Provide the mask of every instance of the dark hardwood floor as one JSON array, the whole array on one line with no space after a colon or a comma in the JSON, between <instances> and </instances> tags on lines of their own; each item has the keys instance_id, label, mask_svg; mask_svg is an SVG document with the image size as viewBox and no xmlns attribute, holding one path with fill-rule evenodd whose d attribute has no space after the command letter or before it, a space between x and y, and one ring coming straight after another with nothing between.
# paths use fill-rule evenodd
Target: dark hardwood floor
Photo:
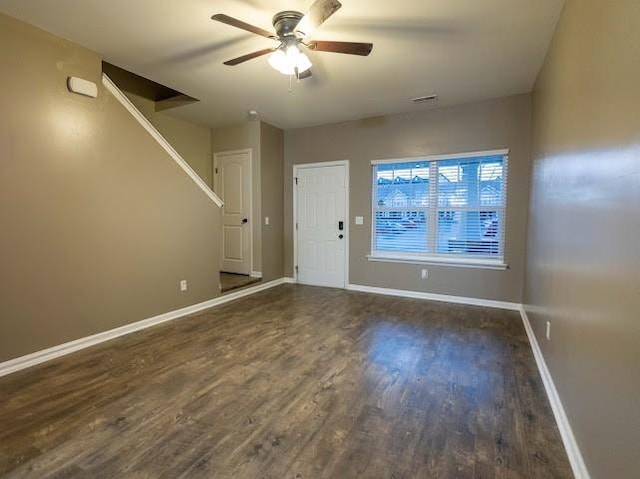
<instances>
[{"instance_id":1,"label":"dark hardwood floor","mask_svg":"<svg viewBox=\"0 0 640 479\"><path fill-rule=\"evenodd\" d=\"M189 318L182 319L121 338L0 379L0 477L59 478L365 478L570 478L570 468L518 313L512 312L285 284Z\"/></svg>"},{"instance_id":2,"label":"dark hardwood floor","mask_svg":"<svg viewBox=\"0 0 640 479\"><path fill-rule=\"evenodd\" d=\"M256 283L261 282L261 278L255 278L248 275L244 275L231 273L221 272L220 275L220 288L222 293L224 293L232 291L252 285Z\"/></svg>"}]
</instances>

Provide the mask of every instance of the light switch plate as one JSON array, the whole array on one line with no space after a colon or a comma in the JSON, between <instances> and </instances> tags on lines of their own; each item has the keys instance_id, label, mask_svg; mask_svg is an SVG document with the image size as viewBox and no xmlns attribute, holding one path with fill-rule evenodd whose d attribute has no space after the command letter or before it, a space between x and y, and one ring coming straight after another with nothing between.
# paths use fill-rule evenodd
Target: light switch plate
<instances>
[{"instance_id":1,"label":"light switch plate","mask_svg":"<svg viewBox=\"0 0 640 479\"><path fill-rule=\"evenodd\" d=\"M270 223L269 217L267 215L265 218L265 225L267 225L267 227Z\"/></svg>"},{"instance_id":2,"label":"light switch plate","mask_svg":"<svg viewBox=\"0 0 640 479\"><path fill-rule=\"evenodd\" d=\"M364 223L364 217L362 216L356 216L355 219L355 224L358 225L363 225Z\"/></svg>"}]
</instances>

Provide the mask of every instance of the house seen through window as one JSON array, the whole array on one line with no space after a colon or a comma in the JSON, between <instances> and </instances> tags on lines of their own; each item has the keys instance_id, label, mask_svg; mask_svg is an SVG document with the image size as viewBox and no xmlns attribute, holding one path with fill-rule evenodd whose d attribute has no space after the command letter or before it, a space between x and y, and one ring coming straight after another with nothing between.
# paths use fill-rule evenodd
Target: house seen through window
<instances>
[{"instance_id":1,"label":"house seen through window","mask_svg":"<svg viewBox=\"0 0 640 479\"><path fill-rule=\"evenodd\" d=\"M502 153L460 155L412 161L374 162L372 255L382 256L486 259L502 262L504 254L504 232L507 174L507 154Z\"/></svg>"}]
</instances>

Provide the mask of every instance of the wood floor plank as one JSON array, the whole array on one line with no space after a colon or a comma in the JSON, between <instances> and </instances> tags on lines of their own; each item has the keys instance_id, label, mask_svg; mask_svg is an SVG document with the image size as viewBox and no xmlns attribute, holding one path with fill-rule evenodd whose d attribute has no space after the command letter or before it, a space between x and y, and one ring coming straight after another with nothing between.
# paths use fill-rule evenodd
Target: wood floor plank
<instances>
[{"instance_id":1,"label":"wood floor plank","mask_svg":"<svg viewBox=\"0 0 640 479\"><path fill-rule=\"evenodd\" d=\"M0 476L14 478L81 478L85 477L184 478L570 478L570 468L519 315L514 312L285 284L190 317L141 331L0 379Z\"/></svg>"}]
</instances>

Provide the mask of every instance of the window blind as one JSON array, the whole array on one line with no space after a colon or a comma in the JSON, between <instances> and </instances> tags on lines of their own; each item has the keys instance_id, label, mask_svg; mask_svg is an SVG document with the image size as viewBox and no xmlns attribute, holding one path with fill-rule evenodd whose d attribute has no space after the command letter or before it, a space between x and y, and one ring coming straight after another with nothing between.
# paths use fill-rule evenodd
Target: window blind
<instances>
[{"instance_id":1,"label":"window blind","mask_svg":"<svg viewBox=\"0 0 640 479\"><path fill-rule=\"evenodd\" d=\"M485 156L471 153L469 157L460 156L402 162L383 162L374 164L372 253L474 258L502 259L504 255L504 228L506 205L507 175L507 154L493 154Z\"/></svg>"}]
</instances>

